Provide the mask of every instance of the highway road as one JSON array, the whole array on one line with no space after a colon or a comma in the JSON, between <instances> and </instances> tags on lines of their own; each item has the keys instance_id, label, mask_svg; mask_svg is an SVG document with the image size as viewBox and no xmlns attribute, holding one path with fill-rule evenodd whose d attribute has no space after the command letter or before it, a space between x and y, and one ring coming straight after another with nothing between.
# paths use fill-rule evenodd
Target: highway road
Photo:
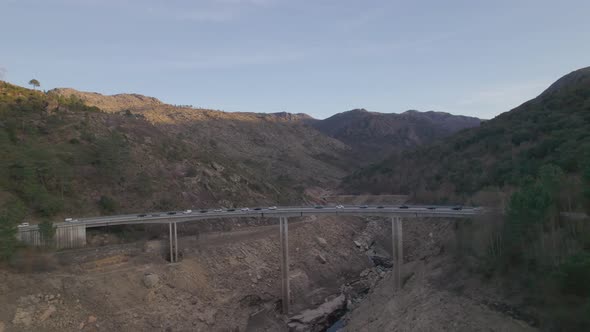
<instances>
[{"instance_id":1,"label":"highway road","mask_svg":"<svg viewBox=\"0 0 590 332\"><path fill-rule=\"evenodd\" d=\"M83 226L87 228L115 225L150 224L160 224L174 222L183 222L226 218L277 217L298 217L314 215L345 215L419 217L467 218L484 212L484 208L428 205L396 205L363 206L295 206L273 207L240 208L230 209L197 209L182 211L155 212L82 218L74 218L70 220L53 224L58 227L64 227L76 225ZM19 230L24 231L37 229L36 225L19 226Z\"/></svg>"}]
</instances>

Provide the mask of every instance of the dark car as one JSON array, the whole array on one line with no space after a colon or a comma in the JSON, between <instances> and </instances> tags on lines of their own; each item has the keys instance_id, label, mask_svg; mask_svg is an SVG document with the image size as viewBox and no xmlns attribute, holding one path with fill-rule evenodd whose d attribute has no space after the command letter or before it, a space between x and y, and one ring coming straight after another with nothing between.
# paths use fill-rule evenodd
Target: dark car
<instances>
[{"instance_id":1,"label":"dark car","mask_svg":"<svg viewBox=\"0 0 590 332\"><path fill-rule=\"evenodd\" d=\"M166 214L170 215L174 215L178 213L174 211L173 211L171 211Z\"/></svg>"},{"instance_id":2,"label":"dark car","mask_svg":"<svg viewBox=\"0 0 590 332\"><path fill-rule=\"evenodd\" d=\"M435 207L428 207L427 209L431 210L435 210L437 208Z\"/></svg>"},{"instance_id":3,"label":"dark car","mask_svg":"<svg viewBox=\"0 0 590 332\"><path fill-rule=\"evenodd\" d=\"M225 210L228 212L232 212L236 210L232 208L230 209Z\"/></svg>"},{"instance_id":4,"label":"dark car","mask_svg":"<svg viewBox=\"0 0 590 332\"><path fill-rule=\"evenodd\" d=\"M320 205L314 207L317 209L323 209L324 207Z\"/></svg>"},{"instance_id":5,"label":"dark car","mask_svg":"<svg viewBox=\"0 0 590 332\"><path fill-rule=\"evenodd\" d=\"M464 208L461 206L456 206L451 209L455 210L461 210Z\"/></svg>"},{"instance_id":6,"label":"dark car","mask_svg":"<svg viewBox=\"0 0 590 332\"><path fill-rule=\"evenodd\" d=\"M154 217L158 217L161 215L159 214L153 214L150 216Z\"/></svg>"},{"instance_id":7,"label":"dark car","mask_svg":"<svg viewBox=\"0 0 590 332\"><path fill-rule=\"evenodd\" d=\"M138 217L146 217L146 214L140 214L138 215L136 216Z\"/></svg>"},{"instance_id":8,"label":"dark car","mask_svg":"<svg viewBox=\"0 0 590 332\"><path fill-rule=\"evenodd\" d=\"M206 213L209 211L207 210L201 210L198 212L202 213Z\"/></svg>"},{"instance_id":9,"label":"dark car","mask_svg":"<svg viewBox=\"0 0 590 332\"><path fill-rule=\"evenodd\" d=\"M262 208L261 207L257 207L253 209L257 211L262 210Z\"/></svg>"},{"instance_id":10,"label":"dark car","mask_svg":"<svg viewBox=\"0 0 590 332\"><path fill-rule=\"evenodd\" d=\"M406 205L403 205L398 208L402 209L406 209L410 208Z\"/></svg>"},{"instance_id":11,"label":"dark car","mask_svg":"<svg viewBox=\"0 0 590 332\"><path fill-rule=\"evenodd\" d=\"M359 207L362 209L365 209L369 207L367 205L363 205Z\"/></svg>"},{"instance_id":12,"label":"dark car","mask_svg":"<svg viewBox=\"0 0 590 332\"><path fill-rule=\"evenodd\" d=\"M382 209L385 207L383 206L377 206L378 209Z\"/></svg>"}]
</instances>

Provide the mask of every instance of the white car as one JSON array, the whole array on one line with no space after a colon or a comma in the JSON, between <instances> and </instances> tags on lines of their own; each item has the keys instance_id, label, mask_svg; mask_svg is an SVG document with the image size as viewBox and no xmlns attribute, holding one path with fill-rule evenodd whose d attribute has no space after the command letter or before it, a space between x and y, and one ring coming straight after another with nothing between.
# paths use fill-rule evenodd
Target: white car
<instances>
[{"instance_id":1,"label":"white car","mask_svg":"<svg viewBox=\"0 0 590 332\"><path fill-rule=\"evenodd\" d=\"M223 212L223 210L221 209L216 209L212 211L216 212Z\"/></svg>"},{"instance_id":2,"label":"white car","mask_svg":"<svg viewBox=\"0 0 590 332\"><path fill-rule=\"evenodd\" d=\"M183 212L184 214L188 214L192 213L192 210L190 209L188 209Z\"/></svg>"},{"instance_id":3,"label":"white car","mask_svg":"<svg viewBox=\"0 0 590 332\"><path fill-rule=\"evenodd\" d=\"M72 222L73 220L73 218L65 218L64 221L67 222Z\"/></svg>"},{"instance_id":4,"label":"white car","mask_svg":"<svg viewBox=\"0 0 590 332\"><path fill-rule=\"evenodd\" d=\"M242 207L241 211L247 211L251 210L247 207L243 208Z\"/></svg>"},{"instance_id":5,"label":"white car","mask_svg":"<svg viewBox=\"0 0 590 332\"><path fill-rule=\"evenodd\" d=\"M336 208L338 209L342 209L345 207L342 205L337 205Z\"/></svg>"},{"instance_id":6,"label":"white car","mask_svg":"<svg viewBox=\"0 0 590 332\"><path fill-rule=\"evenodd\" d=\"M267 209L271 210L275 210L278 208L276 206L272 206Z\"/></svg>"},{"instance_id":7,"label":"white car","mask_svg":"<svg viewBox=\"0 0 590 332\"><path fill-rule=\"evenodd\" d=\"M24 222L20 224L16 227L20 228L23 227L28 227L29 225L29 223L28 222Z\"/></svg>"}]
</instances>

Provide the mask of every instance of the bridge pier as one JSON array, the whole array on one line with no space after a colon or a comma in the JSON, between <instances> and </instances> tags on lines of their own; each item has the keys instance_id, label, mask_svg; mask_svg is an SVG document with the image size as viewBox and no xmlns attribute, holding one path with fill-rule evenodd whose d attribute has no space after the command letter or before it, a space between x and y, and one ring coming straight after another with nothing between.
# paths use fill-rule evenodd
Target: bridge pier
<instances>
[{"instance_id":1,"label":"bridge pier","mask_svg":"<svg viewBox=\"0 0 590 332\"><path fill-rule=\"evenodd\" d=\"M178 242L177 227L177 223L175 222L170 222L169 225L169 236L170 258L170 262L173 263L178 261Z\"/></svg>"},{"instance_id":2,"label":"bridge pier","mask_svg":"<svg viewBox=\"0 0 590 332\"><path fill-rule=\"evenodd\" d=\"M282 310L283 314L288 315L289 313L290 297L289 274L289 266L288 243L288 221L287 217L279 217L280 224L279 222L280 229L281 265L282 295Z\"/></svg>"},{"instance_id":3,"label":"bridge pier","mask_svg":"<svg viewBox=\"0 0 590 332\"><path fill-rule=\"evenodd\" d=\"M403 262L403 252L402 229L402 218L398 216L392 216L392 251L393 271L394 289L396 293L401 289L402 283L401 277L401 273Z\"/></svg>"}]
</instances>

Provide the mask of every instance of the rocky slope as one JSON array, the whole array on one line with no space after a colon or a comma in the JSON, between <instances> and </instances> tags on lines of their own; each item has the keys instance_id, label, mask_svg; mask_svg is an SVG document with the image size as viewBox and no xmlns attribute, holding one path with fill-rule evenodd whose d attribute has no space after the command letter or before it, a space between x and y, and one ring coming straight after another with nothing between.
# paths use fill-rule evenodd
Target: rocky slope
<instances>
[{"instance_id":1,"label":"rocky slope","mask_svg":"<svg viewBox=\"0 0 590 332\"><path fill-rule=\"evenodd\" d=\"M346 172L348 166L345 160L348 149L345 145L299 122L297 115L228 113L217 111L175 107L163 104L152 98L134 95L106 97L95 94L76 94L71 90L53 91L47 94L0 82L0 150L3 156L0 166L0 205L24 206L28 218L75 216L178 208L268 204L295 204L305 200L304 189L310 186L334 186Z\"/></svg>"}]
</instances>

